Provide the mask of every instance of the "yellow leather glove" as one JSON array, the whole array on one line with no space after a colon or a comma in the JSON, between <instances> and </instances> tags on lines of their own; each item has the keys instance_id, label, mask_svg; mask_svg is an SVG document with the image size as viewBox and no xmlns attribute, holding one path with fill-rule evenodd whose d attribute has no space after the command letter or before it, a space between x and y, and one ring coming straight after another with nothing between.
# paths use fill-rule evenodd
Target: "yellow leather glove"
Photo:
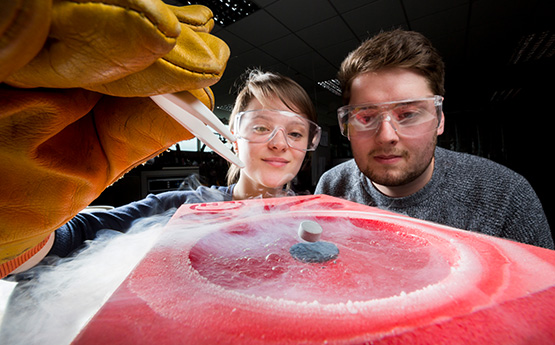
<instances>
[{"instance_id":1,"label":"yellow leather glove","mask_svg":"<svg viewBox=\"0 0 555 345\"><path fill-rule=\"evenodd\" d=\"M51 12L52 0L13 0L13 1L0 1L0 82L4 80L7 76L27 64L42 48L46 40L51 20Z\"/></svg>"},{"instance_id":2,"label":"yellow leather glove","mask_svg":"<svg viewBox=\"0 0 555 345\"><path fill-rule=\"evenodd\" d=\"M49 12L41 11L43 21L48 21L49 35L43 39L27 34L25 22L37 29L46 26L35 14L36 9L50 1L40 0L15 0L0 3L0 74L5 84L0 84L0 175L5 179L0 188L0 277L8 273L28 258L53 231L70 219L99 196L101 192L132 168L164 151L175 142L192 138L191 134L170 117L146 96L188 90L210 108L214 106L212 93L208 87L220 79L229 57L229 49L224 42L209 34L214 25L211 11L203 6L176 7L165 5L162 1L132 0L53 0ZM25 54L26 64L15 61ZM15 27L1 26L11 22ZM29 44L22 44L20 40L29 40Z\"/></svg>"}]
</instances>

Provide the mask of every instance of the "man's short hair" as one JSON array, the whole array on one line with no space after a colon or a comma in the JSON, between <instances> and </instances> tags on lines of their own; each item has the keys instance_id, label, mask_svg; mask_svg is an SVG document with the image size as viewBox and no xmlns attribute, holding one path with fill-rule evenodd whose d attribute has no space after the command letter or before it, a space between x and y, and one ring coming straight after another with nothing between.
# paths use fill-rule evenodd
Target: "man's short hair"
<instances>
[{"instance_id":1,"label":"man's short hair","mask_svg":"<svg viewBox=\"0 0 555 345\"><path fill-rule=\"evenodd\" d=\"M349 102L352 82L358 75L389 68L402 68L412 70L422 75L427 81L432 92L436 95L444 95L444 63L439 53L427 38L418 32L397 29L392 31L382 32L366 40L357 48L348 55L342 63L338 75L342 90L342 95L345 105Z\"/></svg>"}]
</instances>

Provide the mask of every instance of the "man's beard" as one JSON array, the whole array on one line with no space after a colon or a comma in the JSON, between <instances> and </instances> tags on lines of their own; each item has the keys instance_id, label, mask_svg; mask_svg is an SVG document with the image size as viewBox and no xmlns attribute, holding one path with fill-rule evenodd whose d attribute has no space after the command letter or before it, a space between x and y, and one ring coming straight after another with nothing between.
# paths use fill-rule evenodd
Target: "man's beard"
<instances>
[{"instance_id":1,"label":"man's beard","mask_svg":"<svg viewBox=\"0 0 555 345\"><path fill-rule=\"evenodd\" d=\"M368 169L364 173L372 182L381 185L391 187L395 187L402 186L408 184L412 182L422 175L432 162L433 154L427 162L426 160L426 164L420 165L414 169L408 171L404 171L400 174L396 173L391 173L387 172L378 174L373 172L372 170Z\"/></svg>"},{"instance_id":2,"label":"man's beard","mask_svg":"<svg viewBox=\"0 0 555 345\"><path fill-rule=\"evenodd\" d=\"M365 176L369 178L372 182L383 186L394 187L402 186L410 183L414 181L423 174L432 162L437 141L437 135L433 139L428 145L424 151L428 154L429 152L429 157L420 159L416 165L409 166L410 169L402 171L396 170L392 171L378 172L367 167L363 172ZM379 151L379 153L390 154L388 153L400 155L406 162L411 158L411 154L407 151L397 152L393 151L389 152ZM373 156L377 151L371 151L368 156Z\"/></svg>"}]
</instances>

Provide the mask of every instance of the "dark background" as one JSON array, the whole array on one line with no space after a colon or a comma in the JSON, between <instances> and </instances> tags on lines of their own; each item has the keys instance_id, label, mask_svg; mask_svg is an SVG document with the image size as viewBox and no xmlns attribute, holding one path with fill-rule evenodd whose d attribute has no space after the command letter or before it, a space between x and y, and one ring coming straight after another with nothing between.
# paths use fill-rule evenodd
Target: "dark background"
<instances>
[{"instance_id":1,"label":"dark background","mask_svg":"<svg viewBox=\"0 0 555 345\"><path fill-rule=\"evenodd\" d=\"M169 4L202 3L213 9L218 23L212 33L225 41L232 51L224 76L212 89L215 93L218 117L225 123L234 100L237 79L248 67L258 67L290 76L306 89L316 105L320 122L326 138L298 177L297 190L311 192L322 172L351 156L348 141L339 134L335 111L341 105L339 96L321 85L325 83L332 85L341 60L366 38L382 30L402 28L421 32L430 39L443 56L446 64L446 92L444 106L446 130L439 140L440 146L489 158L507 166L526 177L540 197L549 220L553 226L553 175L551 171L552 147L550 136L555 136L555 129L550 119L554 112L550 104L554 96L552 83L555 46L555 1L546 0L270 0L179 1L165 0ZM139 187L141 171L166 169L193 165L198 167L201 182L207 184L225 184L226 162L218 156L201 148L200 152L180 152L173 150L132 171L106 191L96 202L117 206L141 198Z\"/></svg>"}]
</instances>

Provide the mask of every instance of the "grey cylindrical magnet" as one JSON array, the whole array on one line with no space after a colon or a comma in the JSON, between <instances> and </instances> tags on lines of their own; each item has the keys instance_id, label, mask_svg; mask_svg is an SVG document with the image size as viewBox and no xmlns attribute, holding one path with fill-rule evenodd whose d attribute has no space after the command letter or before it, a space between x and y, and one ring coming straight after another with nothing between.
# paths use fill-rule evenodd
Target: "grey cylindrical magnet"
<instances>
[{"instance_id":1,"label":"grey cylindrical magnet","mask_svg":"<svg viewBox=\"0 0 555 345\"><path fill-rule=\"evenodd\" d=\"M299 226L298 233L300 238L308 242L316 242L319 240L323 230L321 226L316 222L307 220L302 222Z\"/></svg>"}]
</instances>

